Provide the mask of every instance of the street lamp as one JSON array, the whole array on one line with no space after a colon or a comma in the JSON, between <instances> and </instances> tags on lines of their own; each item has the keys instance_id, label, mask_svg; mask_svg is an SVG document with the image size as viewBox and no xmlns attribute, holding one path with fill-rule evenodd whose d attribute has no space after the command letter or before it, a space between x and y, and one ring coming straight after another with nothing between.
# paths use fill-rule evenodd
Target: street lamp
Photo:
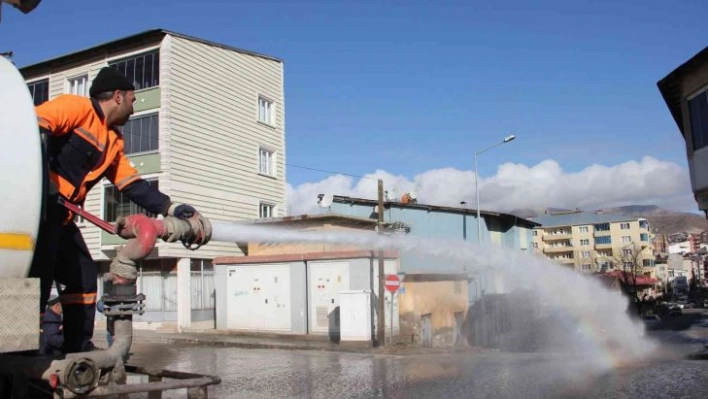
<instances>
[{"instance_id":1,"label":"street lamp","mask_svg":"<svg viewBox=\"0 0 708 399\"><path fill-rule=\"evenodd\" d=\"M500 145L505 144L515 139L517 137L514 135L509 135L503 139L503 141L493 145L474 154L475 170L475 185L476 197L477 211L476 209L477 217L478 243L482 244L481 243L481 232L480 209L480 203L478 185L478 172L477 159L478 155Z\"/></svg>"}]
</instances>

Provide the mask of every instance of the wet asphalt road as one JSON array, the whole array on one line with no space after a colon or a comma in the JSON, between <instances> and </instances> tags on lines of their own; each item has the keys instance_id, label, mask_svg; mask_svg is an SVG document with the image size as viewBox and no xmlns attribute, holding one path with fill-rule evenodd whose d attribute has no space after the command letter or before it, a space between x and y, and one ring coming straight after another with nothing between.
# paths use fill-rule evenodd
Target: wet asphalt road
<instances>
[{"instance_id":1,"label":"wet asphalt road","mask_svg":"<svg viewBox=\"0 0 708 399\"><path fill-rule=\"evenodd\" d=\"M396 356L308 351L261 350L154 344L137 344L130 363L176 370L218 375L222 378L222 384L209 388L210 398L442 398L446 397L503 398L708 398L708 360L687 360L681 351L687 346L665 347L660 357L641 363L609 370L597 368L597 364L581 355L529 353L452 353ZM185 397L184 392L172 391L163 393L163 397Z\"/></svg>"}]
</instances>

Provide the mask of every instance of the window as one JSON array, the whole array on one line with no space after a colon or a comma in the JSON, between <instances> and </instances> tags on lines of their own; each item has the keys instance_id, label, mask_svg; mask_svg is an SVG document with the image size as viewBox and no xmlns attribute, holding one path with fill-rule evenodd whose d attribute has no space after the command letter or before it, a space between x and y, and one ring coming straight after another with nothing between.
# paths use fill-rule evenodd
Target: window
<instances>
[{"instance_id":1,"label":"window","mask_svg":"<svg viewBox=\"0 0 708 399\"><path fill-rule=\"evenodd\" d=\"M538 249L538 243L533 243L533 248Z\"/></svg>"},{"instance_id":2,"label":"window","mask_svg":"<svg viewBox=\"0 0 708 399\"><path fill-rule=\"evenodd\" d=\"M48 101L49 97L49 88L48 90L49 80L45 78L44 80L28 83L28 88L33 99L35 106L39 105L46 101Z\"/></svg>"},{"instance_id":3,"label":"window","mask_svg":"<svg viewBox=\"0 0 708 399\"><path fill-rule=\"evenodd\" d=\"M125 154L130 154L153 151L157 151L159 147L159 115L155 113L131 118L125 125L122 130L124 139L124 150Z\"/></svg>"},{"instance_id":4,"label":"window","mask_svg":"<svg viewBox=\"0 0 708 399\"><path fill-rule=\"evenodd\" d=\"M88 75L84 75L68 79L67 80L67 93L81 96L85 97L89 97L88 82Z\"/></svg>"},{"instance_id":5,"label":"window","mask_svg":"<svg viewBox=\"0 0 708 399\"><path fill-rule=\"evenodd\" d=\"M610 226L609 223L600 223L602 224L598 224L594 225L594 230L597 231L608 231L610 230Z\"/></svg>"},{"instance_id":6,"label":"window","mask_svg":"<svg viewBox=\"0 0 708 399\"><path fill-rule=\"evenodd\" d=\"M259 96L258 101L258 121L271 125L274 125L274 106L273 102L263 97Z\"/></svg>"},{"instance_id":7,"label":"window","mask_svg":"<svg viewBox=\"0 0 708 399\"><path fill-rule=\"evenodd\" d=\"M116 221L119 217L133 214L142 213L152 217L157 216L150 213L129 200L128 197L123 194L112 185L108 185L104 187L104 219L110 222ZM155 179L146 181L153 187L158 188L158 181Z\"/></svg>"},{"instance_id":8,"label":"window","mask_svg":"<svg viewBox=\"0 0 708 399\"><path fill-rule=\"evenodd\" d=\"M643 266L648 267L654 267L655 265L655 261L652 259L644 259L643 262Z\"/></svg>"},{"instance_id":9,"label":"window","mask_svg":"<svg viewBox=\"0 0 708 399\"><path fill-rule=\"evenodd\" d=\"M601 237L596 237L595 241L597 245L598 244L611 244L611 236L603 236Z\"/></svg>"},{"instance_id":10,"label":"window","mask_svg":"<svg viewBox=\"0 0 708 399\"><path fill-rule=\"evenodd\" d=\"M580 240L580 244L581 246L585 246L589 245L589 239L582 239Z\"/></svg>"},{"instance_id":11,"label":"window","mask_svg":"<svg viewBox=\"0 0 708 399\"><path fill-rule=\"evenodd\" d=\"M117 61L110 62L109 66L115 69L132 81L137 90L159 86L159 63L160 61L158 49L150 52Z\"/></svg>"},{"instance_id":12,"label":"window","mask_svg":"<svg viewBox=\"0 0 708 399\"><path fill-rule=\"evenodd\" d=\"M75 214L73 221L77 224L80 225L85 223L85 218L82 216ZM78 206L78 207L83 209L83 206Z\"/></svg>"},{"instance_id":13,"label":"window","mask_svg":"<svg viewBox=\"0 0 708 399\"><path fill-rule=\"evenodd\" d=\"M621 223L620 226L621 229L624 230L630 229L630 223Z\"/></svg>"},{"instance_id":14,"label":"window","mask_svg":"<svg viewBox=\"0 0 708 399\"><path fill-rule=\"evenodd\" d=\"M643 233L639 235L641 236L640 237L641 241L646 242L650 239L648 239L648 234L644 233Z\"/></svg>"},{"instance_id":15,"label":"window","mask_svg":"<svg viewBox=\"0 0 708 399\"><path fill-rule=\"evenodd\" d=\"M623 249L622 252L623 256L632 256L633 252L633 250L631 249Z\"/></svg>"},{"instance_id":16,"label":"window","mask_svg":"<svg viewBox=\"0 0 708 399\"><path fill-rule=\"evenodd\" d=\"M627 244L632 243L632 239L631 236L622 236L621 239L621 243L623 244Z\"/></svg>"},{"instance_id":17,"label":"window","mask_svg":"<svg viewBox=\"0 0 708 399\"><path fill-rule=\"evenodd\" d=\"M538 236L538 231L536 230L533 231L533 236Z\"/></svg>"},{"instance_id":18,"label":"window","mask_svg":"<svg viewBox=\"0 0 708 399\"><path fill-rule=\"evenodd\" d=\"M582 264L581 266L581 270L584 271L590 271L591 269L591 264Z\"/></svg>"},{"instance_id":19,"label":"window","mask_svg":"<svg viewBox=\"0 0 708 399\"><path fill-rule=\"evenodd\" d=\"M274 217L275 206L271 204L263 203L261 203L259 209L259 217L262 218L270 218Z\"/></svg>"},{"instance_id":20,"label":"window","mask_svg":"<svg viewBox=\"0 0 708 399\"><path fill-rule=\"evenodd\" d=\"M697 150L707 146L708 144L708 91L704 91L699 94L688 101L689 115L691 127L693 150Z\"/></svg>"},{"instance_id":21,"label":"window","mask_svg":"<svg viewBox=\"0 0 708 399\"><path fill-rule=\"evenodd\" d=\"M646 220L640 220L639 223L640 228L644 228L644 229L648 228L648 221Z\"/></svg>"},{"instance_id":22,"label":"window","mask_svg":"<svg viewBox=\"0 0 708 399\"><path fill-rule=\"evenodd\" d=\"M461 281L454 281L454 285L453 292L455 294L461 294L462 292L462 286Z\"/></svg>"},{"instance_id":23,"label":"window","mask_svg":"<svg viewBox=\"0 0 708 399\"><path fill-rule=\"evenodd\" d=\"M589 251L582 251L581 254L581 258L590 258L591 255Z\"/></svg>"},{"instance_id":24,"label":"window","mask_svg":"<svg viewBox=\"0 0 708 399\"><path fill-rule=\"evenodd\" d=\"M264 148L259 148L259 173L265 175L274 176L274 171L273 162L274 154L271 150Z\"/></svg>"},{"instance_id":25,"label":"window","mask_svg":"<svg viewBox=\"0 0 708 399\"><path fill-rule=\"evenodd\" d=\"M582 233L588 233L589 231L589 227L587 226L583 226L579 227L579 232Z\"/></svg>"}]
</instances>

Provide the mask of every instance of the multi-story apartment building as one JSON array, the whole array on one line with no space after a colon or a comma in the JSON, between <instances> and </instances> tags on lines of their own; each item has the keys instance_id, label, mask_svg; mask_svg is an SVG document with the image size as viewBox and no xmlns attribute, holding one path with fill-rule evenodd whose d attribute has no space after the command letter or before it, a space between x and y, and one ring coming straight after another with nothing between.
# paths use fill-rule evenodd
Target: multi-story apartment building
<instances>
[{"instance_id":1,"label":"multi-story apartment building","mask_svg":"<svg viewBox=\"0 0 708 399\"><path fill-rule=\"evenodd\" d=\"M532 220L542 225L533 229L533 246L534 250L557 262L584 273L603 272L613 268L622 268L624 263L633 261L638 266L654 266L654 253L652 243L652 235L649 224L646 219L614 215L577 212L565 214L545 215Z\"/></svg>"},{"instance_id":2,"label":"multi-story apartment building","mask_svg":"<svg viewBox=\"0 0 708 399\"><path fill-rule=\"evenodd\" d=\"M160 29L155 29L20 68L35 102L39 104L64 93L87 96L92 80L103 66L115 68L132 80L136 88L135 114L122 130L125 140L125 152L143 177L172 197L173 201L189 203L210 219L230 221L263 217L283 216L286 208L283 62L272 57ZM174 321L184 327L201 320L213 320L214 297L211 259L217 256L243 254L235 244L213 242L196 251L187 250L179 244L158 243L156 249L140 266L139 289L147 295L147 313L140 319L151 322ZM92 189L83 205L86 210L111 222L121 216L142 211L113 187L107 180ZM123 241L100 230L89 223L79 220L79 225L100 271L105 271L110 259Z\"/></svg>"}]
</instances>

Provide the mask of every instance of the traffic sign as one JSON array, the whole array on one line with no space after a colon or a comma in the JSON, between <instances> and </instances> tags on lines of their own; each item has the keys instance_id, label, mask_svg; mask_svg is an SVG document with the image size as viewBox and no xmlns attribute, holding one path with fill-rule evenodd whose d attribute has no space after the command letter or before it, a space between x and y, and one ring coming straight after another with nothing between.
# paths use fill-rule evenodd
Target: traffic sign
<instances>
[{"instance_id":1,"label":"traffic sign","mask_svg":"<svg viewBox=\"0 0 708 399\"><path fill-rule=\"evenodd\" d=\"M401 283L397 275L387 275L385 281L385 288L390 292L395 293L400 287Z\"/></svg>"}]
</instances>

